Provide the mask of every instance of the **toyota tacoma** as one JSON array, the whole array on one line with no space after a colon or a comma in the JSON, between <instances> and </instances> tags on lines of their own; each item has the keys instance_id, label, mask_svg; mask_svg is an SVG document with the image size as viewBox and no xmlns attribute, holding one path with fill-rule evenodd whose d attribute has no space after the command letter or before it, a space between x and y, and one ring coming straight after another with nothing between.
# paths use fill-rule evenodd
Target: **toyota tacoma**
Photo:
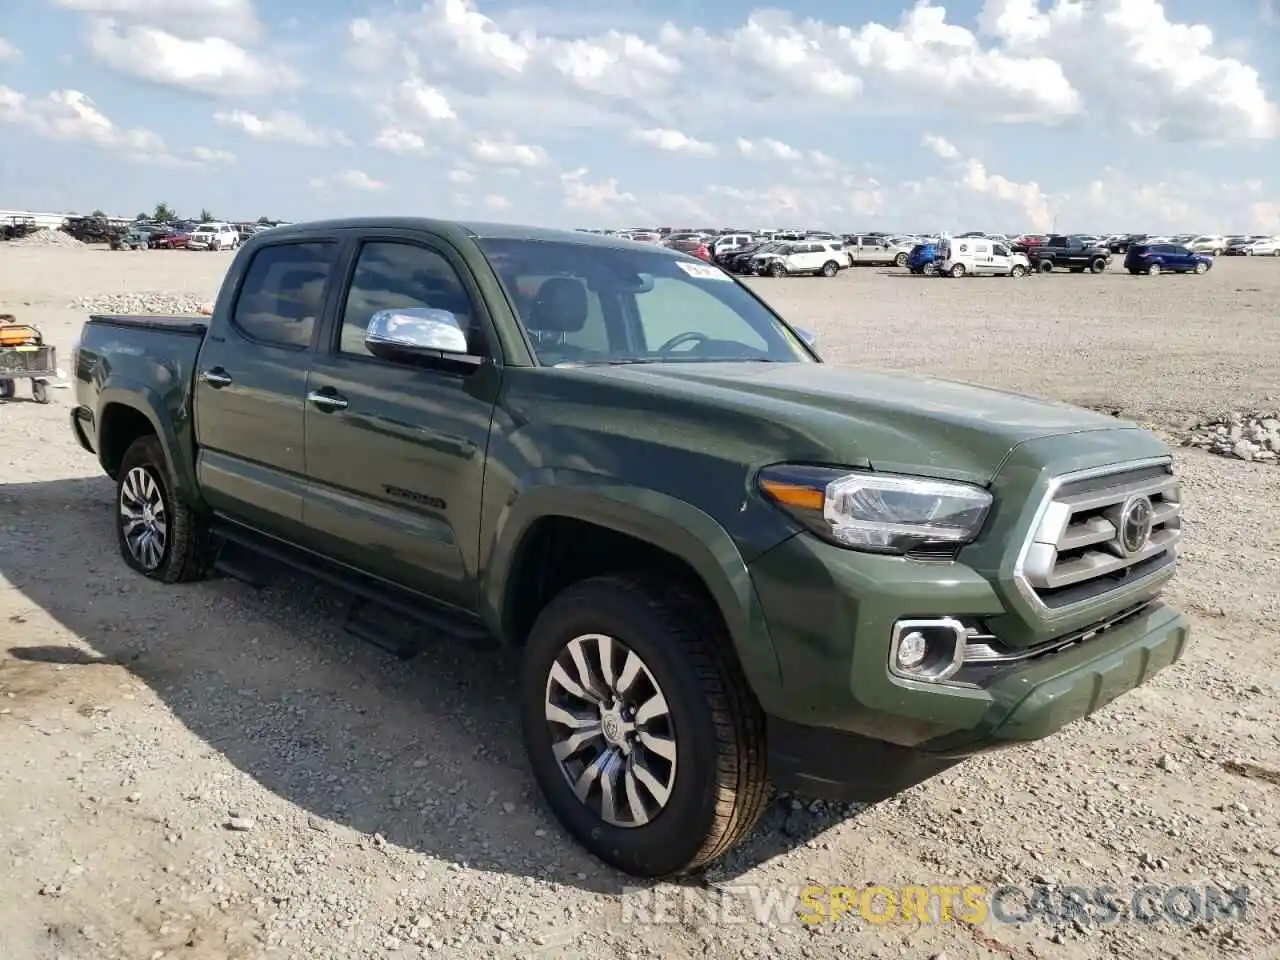
<instances>
[{"instance_id":1,"label":"toyota tacoma","mask_svg":"<svg viewBox=\"0 0 1280 960\"><path fill-rule=\"evenodd\" d=\"M823 361L812 341L739 280L690 255L605 236L478 223L379 217L284 226L253 236L235 256L208 317L91 316L75 348L74 434L115 482L114 525L125 564L165 584L283 564L339 586L353 598L350 626L402 652L425 637L506 648L519 658L520 709L529 763L548 805L570 834L604 861L639 877L694 873L734 847L756 824L771 787L840 801L881 799L977 753L1042 739L1149 680L1184 653L1189 623L1159 595L1175 571L1181 500L1168 449L1150 432L1089 410L947 380L846 369ZM417 639L393 643L367 617L386 610Z\"/></svg>"}]
</instances>

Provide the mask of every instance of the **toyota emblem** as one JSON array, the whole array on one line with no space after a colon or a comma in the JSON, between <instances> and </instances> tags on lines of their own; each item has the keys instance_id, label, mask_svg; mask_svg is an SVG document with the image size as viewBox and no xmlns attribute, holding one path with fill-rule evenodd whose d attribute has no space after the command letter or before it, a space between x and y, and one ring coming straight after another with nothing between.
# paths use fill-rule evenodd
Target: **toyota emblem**
<instances>
[{"instance_id":1,"label":"toyota emblem","mask_svg":"<svg viewBox=\"0 0 1280 960\"><path fill-rule=\"evenodd\" d=\"M1144 495L1131 498L1125 503L1120 515L1118 537L1119 545L1127 557L1141 552L1147 545L1152 531L1154 512L1150 499Z\"/></svg>"}]
</instances>

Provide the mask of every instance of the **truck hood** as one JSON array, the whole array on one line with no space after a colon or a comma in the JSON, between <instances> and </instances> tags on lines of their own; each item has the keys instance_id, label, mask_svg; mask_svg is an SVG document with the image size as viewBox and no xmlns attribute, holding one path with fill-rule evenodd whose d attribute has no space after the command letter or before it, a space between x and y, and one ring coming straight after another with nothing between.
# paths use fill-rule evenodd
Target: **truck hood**
<instances>
[{"instance_id":1,"label":"truck hood","mask_svg":"<svg viewBox=\"0 0 1280 960\"><path fill-rule=\"evenodd\" d=\"M1015 447L1028 441L1059 435L1096 431L1115 431L1118 460L1125 455L1126 431L1139 429L1135 425L1070 405L962 382L926 376L862 371L824 363L678 362L579 367L576 371L588 379L672 401L649 407L656 429L667 429L669 437L680 432L666 414L679 410L681 418L698 419L705 433L709 421L715 428L705 439L753 448L755 456L860 467L987 484Z\"/></svg>"}]
</instances>

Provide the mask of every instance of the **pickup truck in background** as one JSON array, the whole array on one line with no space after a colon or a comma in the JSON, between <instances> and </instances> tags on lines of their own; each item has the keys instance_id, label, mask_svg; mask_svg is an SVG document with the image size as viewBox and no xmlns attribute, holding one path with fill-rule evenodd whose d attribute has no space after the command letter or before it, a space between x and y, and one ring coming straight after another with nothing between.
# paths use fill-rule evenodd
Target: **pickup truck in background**
<instances>
[{"instance_id":1,"label":"pickup truck in background","mask_svg":"<svg viewBox=\"0 0 1280 960\"><path fill-rule=\"evenodd\" d=\"M74 349L74 434L117 485L114 524L123 561L140 574L167 583L198 580L217 570L260 583L282 565L325 579L353 597L349 627L406 655L427 639L495 646L518 653L520 708L530 767L552 811L575 838L604 861L640 877L693 873L721 856L753 829L773 785L802 794L845 800L878 800L978 752L1041 739L1139 685L1183 655L1189 623L1159 595L1175 570L1181 501L1169 451L1151 432L1088 410L946 380L843 369L823 362L809 339L736 278L687 254L605 236L486 224L378 217L284 226L252 236L234 258L208 318L92 316ZM411 640L369 625L371 614L415 627ZM981 829L1003 829L998 798L992 798Z\"/></svg>"},{"instance_id":2,"label":"pickup truck in background","mask_svg":"<svg viewBox=\"0 0 1280 960\"><path fill-rule=\"evenodd\" d=\"M1096 274L1104 272L1110 262L1112 254L1107 247L1075 237L1058 235L1050 235L1042 243L1026 248L1026 254L1034 270L1046 273L1059 268L1075 273L1091 272Z\"/></svg>"}]
</instances>

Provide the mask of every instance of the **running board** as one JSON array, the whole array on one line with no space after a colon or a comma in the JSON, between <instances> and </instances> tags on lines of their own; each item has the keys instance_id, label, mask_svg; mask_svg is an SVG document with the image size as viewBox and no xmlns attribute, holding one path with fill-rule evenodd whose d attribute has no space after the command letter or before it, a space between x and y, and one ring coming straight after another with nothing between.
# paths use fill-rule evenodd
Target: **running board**
<instances>
[{"instance_id":1,"label":"running board","mask_svg":"<svg viewBox=\"0 0 1280 960\"><path fill-rule=\"evenodd\" d=\"M274 580L273 572L283 566L336 587L352 595L342 627L349 633L402 659L410 659L434 640L464 643L480 649L497 649L501 642L474 616L435 603L429 599L247 527L219 518L212 527L221 544L214 569L258 589L268 585Z\"/></svg>"}]
</instances>

